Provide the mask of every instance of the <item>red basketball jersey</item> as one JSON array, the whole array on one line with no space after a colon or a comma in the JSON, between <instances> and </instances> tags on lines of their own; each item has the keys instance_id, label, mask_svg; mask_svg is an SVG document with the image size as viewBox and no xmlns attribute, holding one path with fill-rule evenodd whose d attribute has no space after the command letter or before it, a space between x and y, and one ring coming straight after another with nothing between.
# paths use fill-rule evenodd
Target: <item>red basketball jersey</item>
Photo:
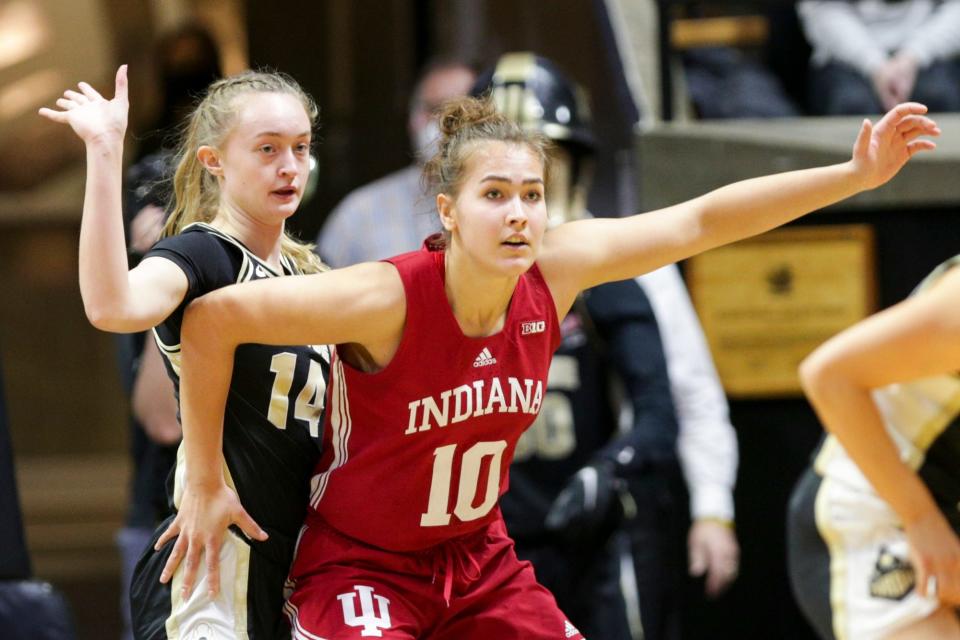
<instances>
[{"instance_id":1,"label":"red basketball jersey","mask_svg":"<svg viewBox=\"0 0 960 640\"><path fill-rule=\"evenodd\" d=\"M507 488L508 472L518 438L537 416L545 394L550 359L560 340L556 311L551 294L536 264L519 279L502 330L493 336L473 338L463 335L444 292L444 251L430 249L426 243L424 249L389 259L398 270L407 296L406 325L394 359L378 373L362 373L333 354L322 455L311 483L311 506L328 523L349 536L386 549L402 551L421 549L481 528L497 517L496 501Z\"/></svg>"}]
</instances>

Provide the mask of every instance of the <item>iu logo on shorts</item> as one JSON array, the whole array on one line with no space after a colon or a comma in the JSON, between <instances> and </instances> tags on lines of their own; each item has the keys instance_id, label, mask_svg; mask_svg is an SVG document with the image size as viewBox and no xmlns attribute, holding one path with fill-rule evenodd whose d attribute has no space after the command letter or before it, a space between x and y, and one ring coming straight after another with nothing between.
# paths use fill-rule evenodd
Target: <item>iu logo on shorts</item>
<instances>
[{"instance_id":1,"label":"iu logo on shorts","mask_svg":"<svg viewBox=\"0 0 960 640\"><path fill-rule=\"evenodd\" d=\"M350 626L363 628L360 635L366 637L382 637L382 629L388 629L391 625L388 606L390 602L386 597L373 594L373 587L361 585L355 585L353 592L338 595L337 599L341 601L345 623ZM360 612L358 616L356 609L356 599L359 594Z\"/></svg>"}]
</instances>

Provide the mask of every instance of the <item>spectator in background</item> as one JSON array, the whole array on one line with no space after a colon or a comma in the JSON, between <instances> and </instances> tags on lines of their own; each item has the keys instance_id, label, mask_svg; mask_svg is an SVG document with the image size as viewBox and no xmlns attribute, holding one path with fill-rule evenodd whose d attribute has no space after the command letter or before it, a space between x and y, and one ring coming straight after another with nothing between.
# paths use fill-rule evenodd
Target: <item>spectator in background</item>
<instances>
[{"instance_id":1,"label":"spectator in background","mask_svg":"<svg viewBox=\"0 0 960 640\"><path fill-rule=\"evenodd\" d=\"M810 80L810 105L817 114L832 115L879 113L904 100L922 101L933 111L960 111L960 80L956 60L960 50L960 0L909 0L882 2L875 0L805 0L798 3L798 11L804 32L813 49Z\"/></svg>"},{"instance_id":2,"label":"spectator in background","mask_svg":"<svg viewBox=\"0 0 960 640\"><path fill-rule=\"evenodd\" d=\"M189 114L195 102L201 98L208 85L221 76L221 58L216 42L206 28L193 22L188 22L160 36L155 46L156 56L155 60L160 94L160 107L154 123L138 136L137 158L142 158L165 147L172 147L175 130Z\"/></svg>"},{"instance_id":3,"label":"spectator in background","mask_svg":"<svg viewBox=\"0 0 960 640\"><path fill-rule=\"evenodd\" d=\"M733 531L733 488L737 464L736 435L728 419L726 402L694 311L676 267L670 266L639 278L601 285L585 291L561 324L562 343L553 358L542 412L519 441L510 474L510 489L501 500L501 507L519 557L533 561L539 581L553 592L563 610L588 638L665 640L681 638L686 573L704 576L707 594L714 597L736 579L740 549ZM546 201L551 226L587 217L586 200L595 146L587 94L549 60L527 52L506 54L477 81L476 93L489 90L499 109L525 129L545 135L555 144ZM617 398L622 398L626 413L621 419Z\"/></svg>"},{"instance_id":4,"label":"spectator in background","mask_svg":"<svg viewBox=\"0 0 960 640\"><path fill-rule=\"evenodd\" d=\"M418 248L426 237L440 229L434 212L434 203L425 197L421 181L422 163L433 155L439 132L434 115L445 101L467 94L473 85L476 73L464 62L447 58L439 58L428 63L420 75L411 97L408 126L415 162L409 166L353 191L331 212L317 239L317 251L326 263L333 267L342 267L361 262L380 259Z\"/></svg>"},{"instance_id":5,"label":"spectator in background","mask_svg":"<svg viewBox=\"0 0 960 640\"><path fill-rule=\"evenodd\" d=\"M768 32L763 37L747 28L731 40L714 34L695 36L691 39L680 38L674 45L680 47L684 82L694 116L700 119L761 118L788 118L800 115L798 97L784 81L790 77L783 69L783 58L776 58L781 48L789 48L791 58L798 50L796 39L805 45L796 23L794 6L766 6L753 2L750 7L752 14L747 16L727 15L723 9L712 8L710 3L685 3L684 16L695 22L714 19L718 10L724 19L733 20L762 18Z\"/></svg>"},{"instance_id":6,"label":"spectator in background","mask_svg":"<svg viewBox=\"0 0 960 640\"><path fill-rule=\"evenodd\" d=\"M694 48L683 55L683 63L687 88L697 116L702 119L747 118L784 118L799 116L800 112L787 94L776 75L760 61L733 47L718 47Z\"/></svg>"}]
</instances>

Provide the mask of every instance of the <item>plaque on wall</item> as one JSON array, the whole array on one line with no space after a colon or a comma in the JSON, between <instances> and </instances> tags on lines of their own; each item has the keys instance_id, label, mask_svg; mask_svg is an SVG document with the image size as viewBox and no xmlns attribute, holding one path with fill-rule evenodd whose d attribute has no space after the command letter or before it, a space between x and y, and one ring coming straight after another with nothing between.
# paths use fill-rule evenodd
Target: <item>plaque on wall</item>
<instances>
[{"instance_id":1,"label":"plaque on wall","mask_svg":"<svg viewBox=\"0 0 960 640\"><path fill-rule=\"evenodd\" d=\"M874 311L876 290L872 228L868 225L832 225L781 229L692 257L687 264L688 285L725 389L733 397L787 396L801 393L797 369L803 358L824 341Z\"/></svg>"}]
</instances>

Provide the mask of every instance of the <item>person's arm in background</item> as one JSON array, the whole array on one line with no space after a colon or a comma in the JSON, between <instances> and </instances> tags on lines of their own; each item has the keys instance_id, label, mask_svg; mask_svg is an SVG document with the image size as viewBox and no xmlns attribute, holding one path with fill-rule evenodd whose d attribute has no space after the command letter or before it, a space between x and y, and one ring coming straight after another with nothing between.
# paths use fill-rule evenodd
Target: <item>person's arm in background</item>
<instances>
[{"instance_id":1,"label":"person's arm in background","mask_svg":"<svg viewBox=\"0 0 960 640\"><path fill-rule=\"evenodd\" d=\"M144 342L144 347L131 395L131 408L134 418L142 425L145 432L152 441L163 446L168 446L178 443L182 435L180 425L177 419L177 407L173 385L166 372L159 349L149 334Z\"/></svg>"},{"instance_id":2,"label":"person's arm in background","mask_svg":"<svg viewBox=\"0 0 960 640\"><path fill-rule=\"evenodd\" d=\"M949 0L934 7L921 23L904 27L903 42L874 76L874 83L886 106L907 99L914 94L919 73L925 68L936 62L947 61L960 53L960 0Z\"/></svg>"},{"instance_id":3,"label":"person's arm in background","mask_svg":"<svg viewBox=\"0 0 960 640\"><path fill-rule=\"evenodd\" d=\"M670 382L670 389L679 422L678 451L691 499L690 509L693 523L688 540L691 573L698 576L706 573L708 595L717 595L735 578L739 560L739 548L733 528L734 515L733 490L737 474L738 456L736 433L729 420L727 402L699 321L677 267L669 265L637 279L649 298L658 321Z\"/></svg>"},{"instance_id":4,"label":"person's arm in background","mask_svg":"<svg viewBox=\"0 0 960 640\"><path fill-rule=\"evenodd\" d=\"M907 39L884 66L882 81L889 86L890 102L909 98L914 92L918 76L921 70L936 62L947 61L957 56L960 51L960 0L949 0L936 7L922 24L907 35Z\"/></svg>"},{"instance_id":5,"label":"person's arm in background","mask_svg":"<svg viewBox=\"0 0 960 640\"><path fill-rule=\"evenodd\" d=\"M947 0L935 9L920 29L909 38L897 54L908 53L914 57L919 67L923 68L935 61L947 59L960 54L960 0Z\"/></svg>"},{"instance_id":6,"label":"person's arm in background","mask_svg":"<svg viewBox=\"0 0 960 640\"><path fill-rule=\"evenodd\" d=\"M828 60L838 61L859 70L865 77L871 78L887 59L888 54L871 36L853 4L845 1L831 0L805 0L797 4L797 11L804 34L814 50L814 63L822 63Z\"/></svg>"}]
</instances>

